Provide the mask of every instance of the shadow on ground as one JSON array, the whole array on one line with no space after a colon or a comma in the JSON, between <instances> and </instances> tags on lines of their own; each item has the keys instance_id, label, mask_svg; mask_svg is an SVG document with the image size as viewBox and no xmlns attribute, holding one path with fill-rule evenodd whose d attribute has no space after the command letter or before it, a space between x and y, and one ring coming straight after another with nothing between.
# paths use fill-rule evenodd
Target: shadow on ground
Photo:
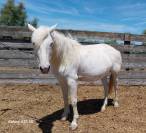
<instances>
[{"instance_id":1,"label":"shadow on ground","mask_svg":"<svg viewBox=\"0 0 146 133\"><path fill-rule=\"evenodd\" d=\"M93 114L99 112L100 112L102 104L103 104L103 99L90 99L83 101L79 101L78 103L78 107L79 115L84 115ZM52 132L53 122L57 121L55 120L60 120L61 118L62 112L63 114L63 109L59 110L38 120L37 123L39 123L39 127L42 131L44 133L50 133ZM68 121L71 122L72 118L72 109L70 105L71 111L71 112L69 116ZM108 106L114 105L112 104L113 100L111 99L110 99L108 101Z\"/></svg>"}]
</instances>

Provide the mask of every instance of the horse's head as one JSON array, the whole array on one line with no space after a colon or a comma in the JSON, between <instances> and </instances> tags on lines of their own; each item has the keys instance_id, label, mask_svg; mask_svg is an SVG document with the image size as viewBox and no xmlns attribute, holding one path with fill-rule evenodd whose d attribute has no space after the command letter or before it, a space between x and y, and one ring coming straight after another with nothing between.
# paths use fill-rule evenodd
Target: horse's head
<instances>
[{"instance_id":1,"label":"horse's head","mask_svg":"<svg viewBox=\"0 0 146 133\"><path fill-rule=\"evenodd\" d=\"M55 29L56 25L54 25L51 27L42 27L36 28L29 24L28 25L29 30L33 32L32 35L31 40L33 44L35 47L36 54L38 58L39 62L39 67L42 73L48 73L50 68L50 58L52 50L53 40L51 34Z\"/></svg>"}]
</instances>

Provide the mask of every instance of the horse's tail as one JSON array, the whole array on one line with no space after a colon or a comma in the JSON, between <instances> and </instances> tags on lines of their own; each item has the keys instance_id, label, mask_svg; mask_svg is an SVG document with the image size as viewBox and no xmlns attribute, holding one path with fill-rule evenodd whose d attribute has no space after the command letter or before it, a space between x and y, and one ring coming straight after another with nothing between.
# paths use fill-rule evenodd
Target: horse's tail
<instances>
[{"instance_id":1,"label":"horse's tail","mask_svg":"<svg viewBox=\"0 0 146 133\"><path fill-rule=\"evenodd\" d=\"M109 84L109 93L110 95L113 89L114 83L114 75L112 74L110 75Z\"/></svg>"}]
</instances>

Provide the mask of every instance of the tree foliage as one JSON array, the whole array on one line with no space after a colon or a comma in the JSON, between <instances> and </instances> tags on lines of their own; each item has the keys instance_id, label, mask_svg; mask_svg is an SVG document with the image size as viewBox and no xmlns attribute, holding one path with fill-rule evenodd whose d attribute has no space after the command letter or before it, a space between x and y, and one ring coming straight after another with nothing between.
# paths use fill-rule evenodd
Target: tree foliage
<instances>
[{"instance_id":1,"label":"tree foliage","mask_svg":"<svg viewBox=\"0 0 146 133\"><path fill-rule=\"evenodd\" d=\"M38 21L40 21L36 18L33 18L33 20L29 22L27 23L29 23L35 27L39 26L38 25Z\"/></svg>"},{"instance_id":2,"label":"tree foliage","mask_svg":"<svg viewBox=\"0 0 146 133\"><path fill-rule=\"evenodd\" d=\"M143 32L143 34L146 34L146 28Z\"/></svg>"},{"instance_id":3,"label":"tree foliage","mask_svg":"<svg viewBox=\"0 0 146 133\"><path fill-rule=\"evenodd\" d=\"M18 3L18 5L15 5L15 0L7 0L6 4L4 5L0 11L0 25L15 26L25 26L27 22L27 15L25 7L23 3L23 2ZM38 22L38 21L35 17L31 23L35 26L37 26Z\"/></svg>"}]
</instances>

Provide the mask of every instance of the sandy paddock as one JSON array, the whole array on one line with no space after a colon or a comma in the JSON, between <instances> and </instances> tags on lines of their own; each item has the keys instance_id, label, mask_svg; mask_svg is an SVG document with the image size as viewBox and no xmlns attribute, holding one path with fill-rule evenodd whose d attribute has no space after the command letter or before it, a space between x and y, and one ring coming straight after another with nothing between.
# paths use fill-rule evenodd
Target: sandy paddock
<instances>
[{"instance_id":1,"label":"sandy paddock","mask_svg":"<svg viewBox=\"0 0 146 133\"><path fill-rule=\"evenodd\" d=\"M63 112L63 103L61 91L59 86L42 85L34 85L30 84L28 85L1 85L0 88L0 133L51 133L71 133L69 132L78 133L146 133L146 87L140 86L120 86L119 96L120 104L120 108L114 108L112 104L112 99L109 99L109 104L105 112L99 112L103 101L103 90L101 86L79 86L78 93L78 106L80 117L78 124L78 129L72 132L69 128L69 124L72 118L72 115L69 116L69 120L64 122L60 120L61 113Z\"/></svg>"}]
</instances>

